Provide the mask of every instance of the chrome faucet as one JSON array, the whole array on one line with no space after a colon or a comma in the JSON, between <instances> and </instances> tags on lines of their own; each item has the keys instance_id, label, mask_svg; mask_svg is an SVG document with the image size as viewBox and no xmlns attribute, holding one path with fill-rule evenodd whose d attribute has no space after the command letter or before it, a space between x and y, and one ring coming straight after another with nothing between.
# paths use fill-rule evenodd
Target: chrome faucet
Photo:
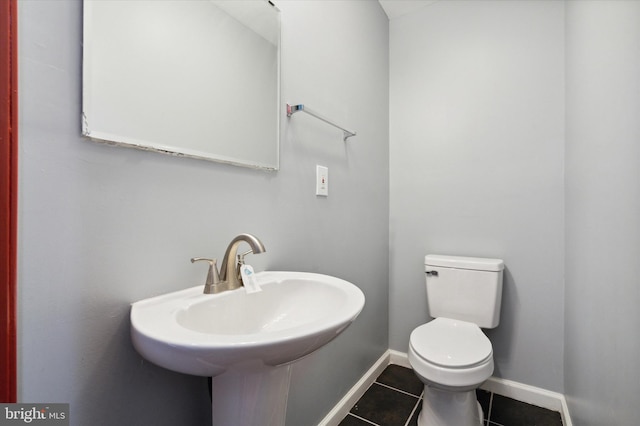
<instances>
[{"instance_id":1,"label":"chrome faucet","mask_svg":"<svg viewBox=\"0 0 640 426\"><path fill-rule=\"evenodd\" d=\"M238 288L242 285L240 278L239 262L237 259L237 253L238 247L243 241L250 245L251 251L244 253L241 257L243 263L244 255L251 253L258 254L266 251L264 246L258 238L250 234L240 234L231 241L226 250L221 267L220 274L220 280L226 283L226 289L231 290Z\"/></svg>"},{"instance_id":2,"label":"chrome faucet","mask_svg":"<svg viewBox=\"0 0 640 426\"><path fill-rule=\"evenodd\" d=\"M261 241L256 237L250 234L240 234L233 239L227 247L219 275L215 259L203 258L192 258L190 262L203 261L209 262L209 268L207 278L204 289L204 294L216 294L224 291L238 289L242 284L240 277L240 267L244 262L244 256L251 253L261 253L266 251ZM249 244L252 249L237 256L237 251L238 247L243 241Z\"/></svg>"}]
</instances>

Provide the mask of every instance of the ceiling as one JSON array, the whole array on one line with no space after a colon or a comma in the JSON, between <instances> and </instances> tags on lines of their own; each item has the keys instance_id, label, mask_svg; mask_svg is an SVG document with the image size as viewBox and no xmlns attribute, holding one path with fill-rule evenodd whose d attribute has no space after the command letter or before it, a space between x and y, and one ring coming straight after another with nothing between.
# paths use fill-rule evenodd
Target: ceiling
<instances>
[{"instance_id":1,"label":"ceiling","mask_svg":"<svg viewBox=\"0 0 640 426\"><path fill-rule=\"evenodd\" d=\"M415 11L420 9L430 4L434 3L439 0L378 0L387 15L390 20Z\"/></svg>"}]
</instances>

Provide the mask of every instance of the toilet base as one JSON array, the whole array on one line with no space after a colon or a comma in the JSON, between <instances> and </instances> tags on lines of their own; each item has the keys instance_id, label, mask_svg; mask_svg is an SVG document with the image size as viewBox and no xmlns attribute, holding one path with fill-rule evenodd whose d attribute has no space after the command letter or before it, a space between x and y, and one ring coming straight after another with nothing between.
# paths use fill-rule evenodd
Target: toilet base
<instances>
[{"instance_id":1,"label":"toilet base","mask_svg":"<svg viewBox=\"0 0 640 426\"><path fill-rule=\"evenodd\" d=\"M426 385L425 388L422 409L418 419L418 426L482 426L483 422L483 413L481 407L477 401L475 389L470 391L455 392L442 390Z\"/></svg>"}]
</instances>

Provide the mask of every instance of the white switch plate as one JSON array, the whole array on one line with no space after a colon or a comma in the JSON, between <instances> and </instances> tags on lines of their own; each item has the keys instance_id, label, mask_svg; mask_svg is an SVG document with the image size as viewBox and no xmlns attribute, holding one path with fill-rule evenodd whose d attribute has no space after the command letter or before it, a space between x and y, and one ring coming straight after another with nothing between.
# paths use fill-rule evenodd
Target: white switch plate
<instances>
[{"instance_id":1,"label":"white switch plate","mask_svg":"<svg viewBox=\"0 0 640 426\"><path fill-rule=\"evenodd\" d=\"M328 168L324 166L316 165L316 196L328 196Z\"/></svg>"}]
</instances>

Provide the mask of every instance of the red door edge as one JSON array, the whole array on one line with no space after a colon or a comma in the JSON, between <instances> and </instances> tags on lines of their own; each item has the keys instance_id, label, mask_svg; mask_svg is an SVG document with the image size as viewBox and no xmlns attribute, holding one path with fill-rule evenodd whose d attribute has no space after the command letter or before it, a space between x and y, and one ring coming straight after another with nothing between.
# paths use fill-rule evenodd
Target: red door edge
<instances>
[{"instance_id":1,"label":"red door edge","mask_svg":"<svg viewBox=\"0 0 640 426\"><path fill-rule=\"evenodd\" d=\"M0 0L0 402L10 403L17 401L17 282L16 278L17 264L17 238L18 156L17 57L17 0Z\"/></svg>"}]
</instances>

